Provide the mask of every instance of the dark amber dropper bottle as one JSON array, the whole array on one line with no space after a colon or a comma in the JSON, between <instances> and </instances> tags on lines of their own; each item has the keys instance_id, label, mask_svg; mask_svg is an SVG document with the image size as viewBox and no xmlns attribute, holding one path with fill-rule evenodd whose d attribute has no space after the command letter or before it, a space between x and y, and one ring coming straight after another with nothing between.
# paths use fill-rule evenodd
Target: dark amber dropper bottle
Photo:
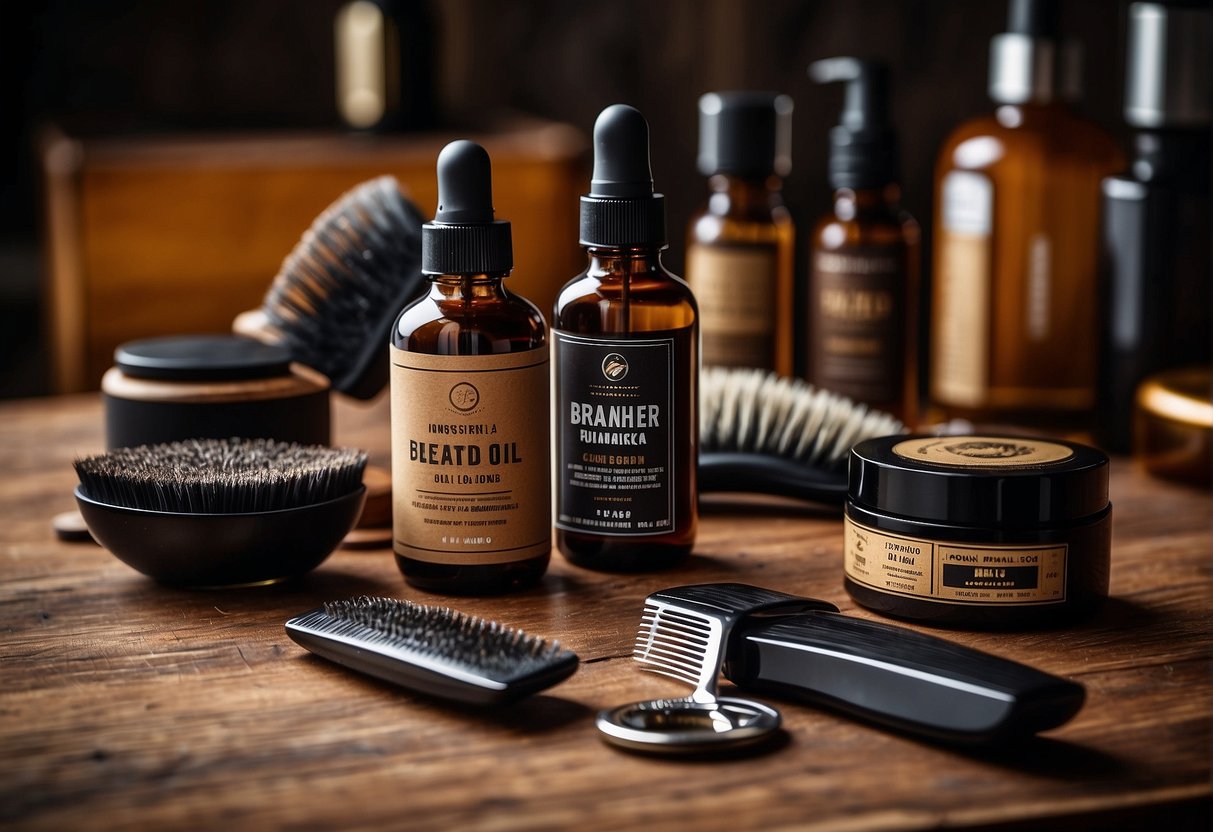
<instances>
[{"instance_id":1,"label":"dark amber dropper bottle","mask_svg":"<svg viewBox=\"0 0 1213 832\"><path fill-rule=\"evenodd\" d=\"M510 293L502 285L513 266L510 224L493 218L490 159L482 147L466 140L450 143L438 157L439 211L422 230L422 269L431 281L430 293L402 311L393 333L391 378L394 549L398 566L409 583L430 591L457 594L488 594L524 587L541 578L548 564L551 550L549 430L549 362L544 319L531 302Z\"/></svg>"},{"instance_id":2,"label":"dark amber dropper bottle","mask_svg":"<svg viewBox=\"0 0 1213 832\"><path fill-rule=\"evenodd\" d=\"M594 129L595 164L590 193L581 200L580 242L588 251L589 268L562 288L552 317L556 411L556 541L561 552L575 565L607 571L633 571L665 568L681 562L693 548L697 525L698 331L696 303L689 286L662 266L661 253L667 246L664 197L654 192L649 164L648 125L637 109L615 104L601 112Z\"/></svg>"}]
</instances>

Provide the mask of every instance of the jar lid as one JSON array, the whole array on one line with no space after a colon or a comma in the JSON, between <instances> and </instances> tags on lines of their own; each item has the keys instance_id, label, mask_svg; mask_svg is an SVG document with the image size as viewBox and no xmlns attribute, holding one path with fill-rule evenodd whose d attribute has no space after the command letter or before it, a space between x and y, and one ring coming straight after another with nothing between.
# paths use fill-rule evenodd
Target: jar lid
<instances>
[{"instance_id":1,"label":"jar lid","mask_svg":"<svg viewBox=\"0 0 1213 832\"><path fill-rule=\"evenodd\" d=\"M1081 520L1103 511L1108 505L1108 457L1100 450L1074 442L1027 437L968 435L964 436L890 436L861 441L851 449L849 463L849 499L862 508L912 519L956 525L975 525L1000 527L1033 526Z\"/></svg>"},{"instance_id":2,"label":"jar lid","mask_svg":"<svg viewBox=\"0 0 1213 832\"><path fill-rule=\"evenodd\" d=\"M115 363L122 372L137 378L178 381L222 381L269 378L286 375L290 370L291 357L288 349L238 335L216 334L160 337L130 342L120 345L115 351Z\"/></svg>"}]
</instances>

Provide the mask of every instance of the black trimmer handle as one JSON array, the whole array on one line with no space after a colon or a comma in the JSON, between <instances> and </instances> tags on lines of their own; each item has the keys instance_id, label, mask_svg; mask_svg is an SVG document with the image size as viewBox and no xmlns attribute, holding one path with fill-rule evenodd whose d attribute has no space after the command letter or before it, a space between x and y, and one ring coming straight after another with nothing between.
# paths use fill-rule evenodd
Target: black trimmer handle
<instances>
[{"instance_id":1,"label":"black trimmer handle","mask_svg":"<svg viewBox=\"0 0 1213 832\"><path fill-rule=\"evenodd\" d=\"M723 670L726 677L741 688L810 701L877 724L947 742L985 744L1026 737L1069 721L1081 707L1085 698L1084 686L1017 663L902 627L821 611L766 622L756 619L740 623Z\"/></svg>"}]
</instances>

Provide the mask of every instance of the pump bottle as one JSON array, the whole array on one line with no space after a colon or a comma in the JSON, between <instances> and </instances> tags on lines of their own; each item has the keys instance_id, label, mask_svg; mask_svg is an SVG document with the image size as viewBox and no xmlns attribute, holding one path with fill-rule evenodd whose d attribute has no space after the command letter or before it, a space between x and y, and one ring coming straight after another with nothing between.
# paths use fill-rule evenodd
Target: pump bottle
<instances>
[{"instance_id":1,"label":"pump bottle","mask_svg":"<svg viewBox=\"0 0 1213 832\"><path fill-rule=\"evenodd\" d=\"M513 267L510 223L494 219L489 156L479 144L460 140L445 146L437 161L439 204L434 220L422 227L422 269L431 282L429 293L404 309L397 320L390 349L394 552L398 566L409 583L426 590L456 594L488 594L532 585L546 571L551 551L548 346L542 314L528 301L507 291L502 283Z\"/></svg>"},{"instance_id":2,"label":"pump bottle","mask_svg":"<svg viewBox=\"0 0 1213 832\"><path fill-rule=\"evenodd\" d=\"M1098 340L1096 278L1100 181L1122 165L1120 150L1102 128L1075 115L1070 104L1078 95L1076 47L1061 41L1056 0L1010 0L1008 30L992 40L989 95L998 106L993 115L970 120L957 128L941 147L936 170L936 211L932 303L930 387L934 419L1003 424L1041 430L1084 428L1094 403Z\"/></svg>"},{"instance_id":3,"label":"pump bottle","mask_svg":"<svg viewBox=\"0 0 1213 832\"><path fill-rule=\"evenodd\" d=\"M590 192L581 199L580 240L589 257L588 268L563 287L554 306L552 339L554 349L556 538L560 551L575 565L609 571L634 571L666 568L683 560L693 547L697 525L698 363L698 319L696 302L688 285L663 267L660 254L667 246L664 197L654 191L649 162L648 125L638 110L618 103L601 112L594 127L594 166Z\"/></svg>"},{"instance_id":4,"label":"pump bottle","mask_svg":"<svg viewBox=\"0 0 1213 832\"><path fill-rule=\"evenodd\" d=\"M896 416L911 427L917 419L917 304L920 230L916 221L900 207L896 136L888 117L888 73L885 64L847 57L816 61L808 72L817 83L846 83L845 102L839 123L830 132L829 183L834 190L832 211L820 220L812 232L804 344L806 377L813 384Z\"/></svg>"},{"instance_id":5,"label":"pump bottle","mask_svg":"<svg viewBox=\"0 0 1213 832\"><path fill-rule=\"evenodd\" d=\"M700 97L698 169L708 178L710 196L706 207L689 222L686 276L699 304L703 365L762 368L787 376L793 374L794 272L795 227L782 198L782 180L791 172L791 120L793 105L789 96L758 92L713 92Z\"/></svg>"}]
</instances>

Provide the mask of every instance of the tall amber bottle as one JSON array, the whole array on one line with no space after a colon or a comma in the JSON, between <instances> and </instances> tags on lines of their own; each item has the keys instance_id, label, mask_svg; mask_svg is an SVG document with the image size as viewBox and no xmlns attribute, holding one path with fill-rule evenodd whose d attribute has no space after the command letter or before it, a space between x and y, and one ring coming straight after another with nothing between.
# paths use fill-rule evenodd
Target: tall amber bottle
<instances>
[{"instance_id":1,"label":"tall amber bottle","mask_svg":"<svg viewBox=\"0 0 1213 832\"><path fill-rule=\"evenodd\" d=\"M794 264L795 226L782 198L782 182L791 169L791 120L793 105L789 96L758 92L706 93L699 101L700 120L698 170L708 178L710 196L706 207L689 222L686 277L699 305L703 365L758 367L789 376L793 373Z\"/></svg>"},{"instance_id":2,"label":"tall amber bottle","mask_svg":"<svg viewBox=\"0 0 1213 832\"><path fill-rule=\"evenodd\" d=\"M833 208L814 228L811 241L809 286L805 319L806 378L812 383L891 414L913 427L917 419L917 304L920 230L916 221L899 204L896 137L888 118L887 67L881 63L843 57L818 61L810 66L810 76L820 83L846 82L846 98L840 122L831 132L829 182L834 189Z\"/></svg>"},{"instance_id":3,"label":"tall amber bottle","mask_svg":"<svg viewBox=\"0 0 1213 832\"><path fill-rule=\"evenodd\" d=\"M525 587L543 576L551 552L549 390L548 348L543 317L530 302L507 291L502 282L513 268L510 223L493 220L490 159L482 147L468 140L449 143L438 158L439 205L434 220L422 228L422 269L431 281L430 293L403 310L394 329L391 350L391 397L394 548L397 564L408 582L422 589L453 594L487 594Z\"/></svg>"},{"instance_id":4,"label":"tall amber bottle","mask_svg":"<svg viewBox=\"0 0 1213 832\"><path fill-rule=\"evenodd\" d=\"M580 241L589 255L588 269L560 290L553 317L555 420L556 540L560 551L575 565L607 571L634 571L669 567L683 560L693 548L697 525L698 363L697 306L688 285L663 267L660 254L667 246L664 197L654 192L649 164L648 125L637 109L615 104L601 112L594 129L595 161L590 193L581 200Z\"/></svg>"},{"instance_id":5,"label":"tall amber bottle","mask_svg":"<svg viewBox=\"0 0 1213 832\"><path fill-rule=\"evenodd\" d=\"M944 143L937 163L930 386L933 417L1058 429L1082 426L1094 402L1098 350L1096 278L1098 253L1100 181L1123 164L1119 148L1101 128L1073 114L1068 101L1076 97L1077 54L1058 39L1057 3L1044 0L1011 0L1009 30L992 41L990 96L999 105L994 114L963 123Z\"/></svg>"}]
</instances>

